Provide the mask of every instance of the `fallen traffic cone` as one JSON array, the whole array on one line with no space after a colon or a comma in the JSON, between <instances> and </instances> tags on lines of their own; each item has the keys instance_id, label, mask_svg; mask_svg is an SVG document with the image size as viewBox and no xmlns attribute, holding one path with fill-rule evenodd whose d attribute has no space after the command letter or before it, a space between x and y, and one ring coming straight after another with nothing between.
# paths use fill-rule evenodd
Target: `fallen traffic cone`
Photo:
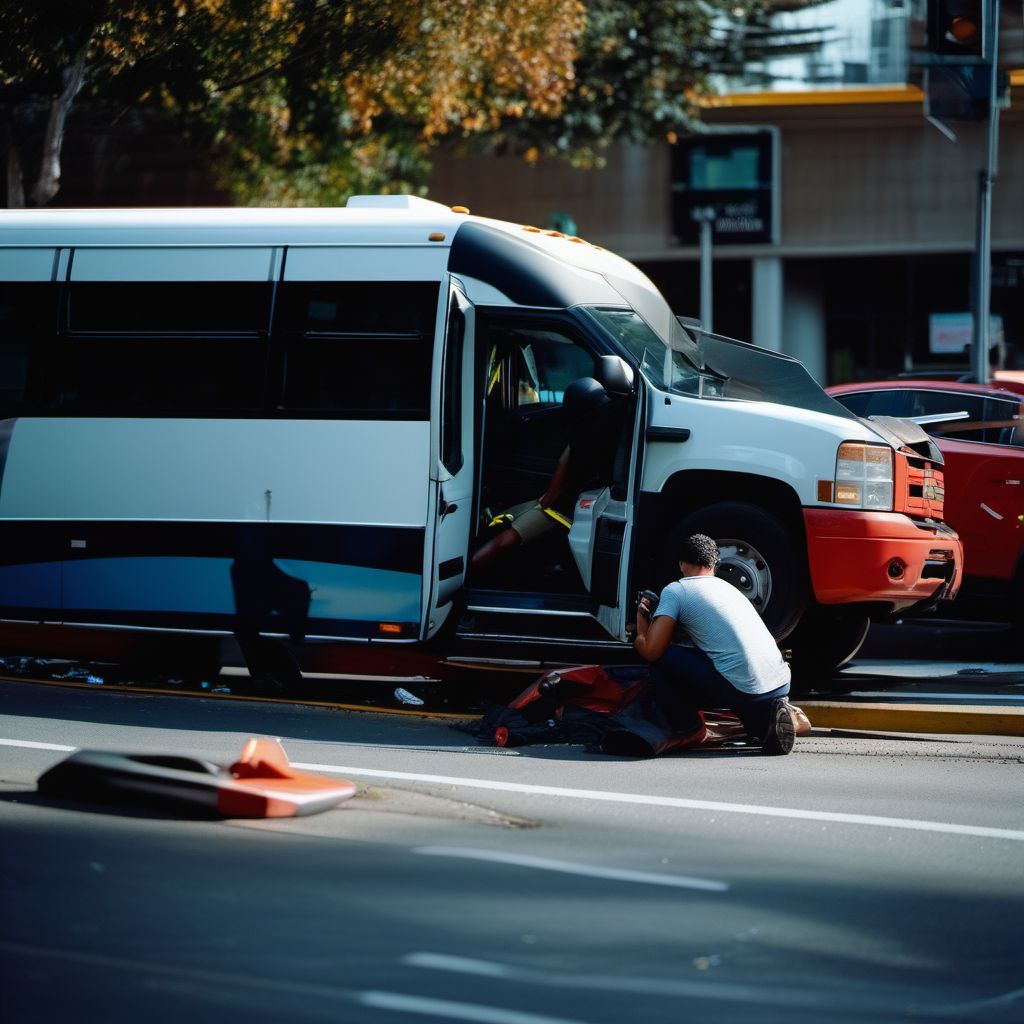
<instances>
[{"instance_id":1,"label":"fallen traffic cone","mask_svg":"<svg viewBox=\"0 0 1024 1024\"><path fill-rule=\"evenodd\" d=\"M353 782L305 773L292 768L280 743L275 740L250 738L237 762L227 768L204 760L177 755L126 754L81 749L43 774L38 781L38 790L45 795L94 802L111 801L193 807L216 816L228 818L258 818L304 816L329 809L355 795L357 788Z\"/></svg>"}]
</instances>

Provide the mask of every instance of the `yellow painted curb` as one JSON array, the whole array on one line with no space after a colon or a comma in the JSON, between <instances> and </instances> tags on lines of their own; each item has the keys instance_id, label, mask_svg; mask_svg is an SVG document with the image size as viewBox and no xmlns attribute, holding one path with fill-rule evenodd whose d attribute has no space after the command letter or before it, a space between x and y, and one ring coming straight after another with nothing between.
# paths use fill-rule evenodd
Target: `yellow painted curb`
<instances>
[{"instance_id":1,"label":"yellow painted curb","mask_svg":"<svg viewBox=\"0 0 1024 1024\"><path fill-rule=\"evenodd\" d=\"M982 707L963 705L938 705L820 701L795 699L795 703L805 710L814 727L877 731L1008 736L1024 736L1024 708L1008 707Z\"/></svg>"}]
</instances>

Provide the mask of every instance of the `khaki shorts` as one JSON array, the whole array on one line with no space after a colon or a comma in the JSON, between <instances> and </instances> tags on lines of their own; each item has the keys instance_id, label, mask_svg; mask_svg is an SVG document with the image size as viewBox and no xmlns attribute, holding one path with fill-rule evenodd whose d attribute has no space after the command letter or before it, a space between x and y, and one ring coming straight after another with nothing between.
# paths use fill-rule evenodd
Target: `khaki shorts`
<instances>
[{"instance_id":1,"label":"khaki shorts","mask_svg":"<svg viewBox=\"0 0 1024 1024\"><path fill-rule=\"evenodd\" d=\"M536 501L530 501L506 510L505 513L513 517L510 527L517 533L524 544L537 539L544 534L559 525L554 519L541 509Z\"/></svg>"}]
</instances>

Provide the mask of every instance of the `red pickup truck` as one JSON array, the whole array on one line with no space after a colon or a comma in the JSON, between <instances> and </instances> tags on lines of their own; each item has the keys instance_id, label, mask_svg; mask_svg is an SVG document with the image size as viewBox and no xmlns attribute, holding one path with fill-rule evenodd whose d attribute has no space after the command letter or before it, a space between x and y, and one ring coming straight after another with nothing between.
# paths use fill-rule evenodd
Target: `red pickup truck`
<instances>
[{"instance_id":1,"label":"red pickup truck","mask_svg":"<svg viewBox=\"0 0 1024 1024\"><path fill-rule=\"evenodd\" d=\"M833 386L827 392L854 413L867 417L877 415L913 418L933 437L945 460L944 518L958 533L964 545L964 582L956 602L949 606L950 613L962 618L1012 622L1019 638L1024 638L1024 382L1009 377L987 385L939 380L905 379Z\"/></svg>"}]
</instances>

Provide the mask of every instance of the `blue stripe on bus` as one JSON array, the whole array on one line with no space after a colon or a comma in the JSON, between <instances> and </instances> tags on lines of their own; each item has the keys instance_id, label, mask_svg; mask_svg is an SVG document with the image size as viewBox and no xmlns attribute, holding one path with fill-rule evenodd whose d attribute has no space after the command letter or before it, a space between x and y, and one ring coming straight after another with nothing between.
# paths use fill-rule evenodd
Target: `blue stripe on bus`
<instances>
[{"instance_id":1,"label":"blue stripe on bus","mask_svg":"<svg viewBox=\"0 0 1024 1024\"><path fill-rule=\"evenodd\" d=\"M216 616L220 628L233 629L238 607L231 579L231 558L98 558L69 561L0 566L0 605L9 615L16 608L50 609L55 617L67 610L77 621L138 622L136 612L153 613L168 625L175 625L173 615L179 615L181 628L197 628L197 616ZM283 560L272 562L290 580L309 587L309 605L297 610L303 633L335 632L328 628L333 621L372 623L386 622L419 623L422 581L420 574L322 562ZM255 627L265 630L285 612L270 596L244 595L255 600Z\"/></svg>"}]
</instances>

